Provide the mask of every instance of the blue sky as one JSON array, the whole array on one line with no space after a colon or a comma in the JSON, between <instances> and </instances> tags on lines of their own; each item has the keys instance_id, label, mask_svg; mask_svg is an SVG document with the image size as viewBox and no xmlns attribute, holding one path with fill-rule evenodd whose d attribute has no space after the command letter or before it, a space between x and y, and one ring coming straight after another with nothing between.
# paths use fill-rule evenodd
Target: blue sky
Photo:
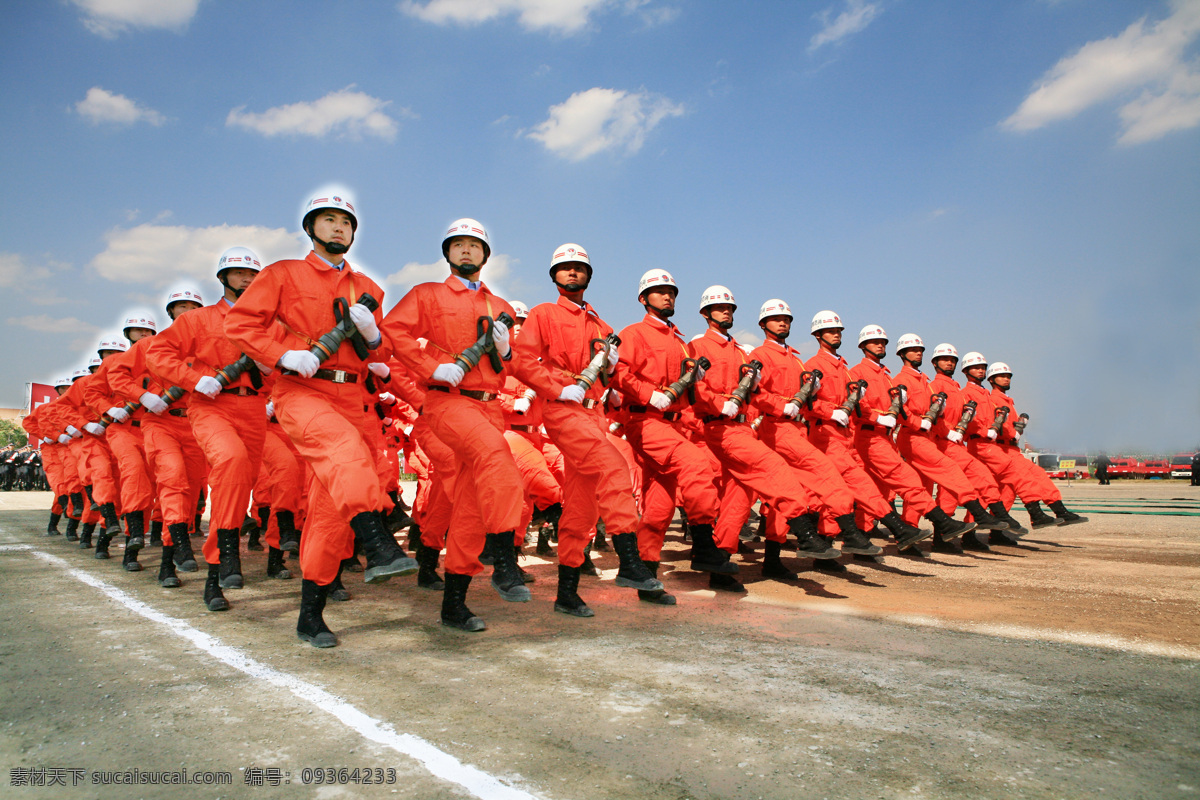
<instances>
[{"instance_id":1,"label":"blue sky","mask_svg":"<svg viewBox=\"0 0 1200 800\"><path fill-rule=\"evenodd\" d=\"M495 254L483 277L504 296L532 304L554 299L545 269L556 245L572 240L589 250L597 271L588 299L617 329L641 317L635 282L647 268L665 267L682 286L678 323L689 336L703 329L695 304L708 284L724 283L737 295L739 340L757 343L757 308L770 297L787 300L798 318L793 341L806 356L814 351L806 323L820 309L835 309L847 324L851 362L858 328L877 322L895 339L907 331L1011 364L1017 405L1033 415L1027 439L1045 450L1182 450L1200 446L1200 1L1017 0L987 3L838 0L819 2L704 3L681 0L414 0L396 3L227 2L223 0L66 0L9 9L10 38L0 55L6 82L0 165L11 201L0 227L0 318L8 344L0 354L0 406L22 406L25 382L67 373L134 307L160 308L167 287L186 277L216 298L215 261L227 246L247 245L269 260L301 254L298 209L313 190L335 183L354 196L362 222L350 259L384 284L388 309L413 282L444 277L439 235L454 218L471 215L489 226Z\"/></svg>"}]
</instances>

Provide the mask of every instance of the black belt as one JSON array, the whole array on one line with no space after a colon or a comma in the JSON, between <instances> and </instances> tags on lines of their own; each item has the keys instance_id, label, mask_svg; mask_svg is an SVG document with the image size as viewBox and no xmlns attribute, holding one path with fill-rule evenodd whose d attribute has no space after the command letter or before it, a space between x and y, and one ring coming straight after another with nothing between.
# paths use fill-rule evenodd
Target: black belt
<instances>
[{"instance_id":1,"label":"black belt","mask_svg":"<svg viewBox=\"0 0 1200 800\"><path fill-rule=\"evenodd\" d=\"M1014 438L1009 439L1007 443L1013 446L1017 446L1018 442L1018 440L1015 436Z\"/></svg>"},{"instance_id":2,"label":"black belt","mask_svg":"<svg viewBox=\"0 0 1200 800\"><path fill-rule=\"evenodd\" d=\"M860 423L860 428L864 430L870 431L874 431L877 427L873 424L867 423Z\"/></svg>"},{"instance_id":3,"label":"black belt","mask_svg":"<svg viewBox=\"0 0 1200 800\"><path fill-rule=\"evenodd\" d=\"M259 391L246 387L238 387L236 388L222 390L221 393L239 396L259 396Z\"/></svg>"},{"instance_id":4,"label":"black belt","mask_svg":"<svg viewBox=\"0 0 1200 800\"><path fill-rule=\"evenodd\" d=\"M495 399L498 395L497 393L471 390L465 390L437 385L429 385L429 390L437 391L450 394L459 394L466 397L480 401L487 402Z\"/></svg>"},{"instance_id":5,"label":"black belt","mask_svg":"<svg viewBox=\"0 0 1200 800\"><path fill-rule=\"evenodd\" d=\"M140 428L142 424L140 420L131 420L130 422L130 426Z\"/></svg>"},{"instance_id":6,"label":"black belt","mask_svg":"<svg viewBox=\"0 0 1200 800\"><path fill-rule=\"evenodd\" d=\"M653 406L641 405L631 405L626 408L631 413L642 413L651 414L658 411ZM678 420L681 416L681 412L674 411L670 412L660 412L663 420L670 421Z\"/></svg>"},{"instance_id":7,"label":"black belt","mask_svg":"<svg viewBox=\"0 0 1200 800\"><path fill-rule=\"evenodd\" d=\"M182 417L186 418L188 415L186 408L171 408L166 411L169 415L177 417Z\"/></svg>"},{"instance_id":8,"label":"black belt","mask_svg":"<svg viewBox=\"0 0 1200 800\"><path fill-rule=\"evenodd\" d=\"M323 369L319 369L313 374L312 378L328 381L336 384L357 383L359 378L358 374L341 370Z\"/></svg>"},{"instance_id":9,"label":"black belt","mask_svg":"<svg viewBox=\"0 0 1200 800\"><path fill-rule=\"evenodd\" d=\"M535 432L538 430L535 426L529 425L509 425L510 429L516 431L531 433Z\"/></svg>"},{"instance_id":10,"label":"black belt","mask_svg":"<svg viewBox=\"0 0 1200 800\"><path fill-rule=\"evenodd\" d=\"M586 398L579 403L583 408L590 409L594 408L600 403L597 399ZM557 402L564 403L568 403L573 401L555 399Z\"/></svg>"},{"instance_id":11,"label":"black belt","mask_svg":"<svg viewBox=\"0 0 1200 800\"><path fill-rule=\"evenodd\" d=\"M723 415L708 415L704 417L702 421L707 424L716 421L721 421L735 423L744 423L746 420L746 414L739 414L734 417L730 418Z\"/></svg>"},{"instance_id":12,"label":"black belt","mask_svg":"<svg viewBox=\"0 0 1200 800\"><path fill-rule=\"evenodd\" d=\"M973 434L969 436L970 441L971 440L975 440L985 438L985 437L980 435L974 434Z\"/></svg>"}]
</instances>

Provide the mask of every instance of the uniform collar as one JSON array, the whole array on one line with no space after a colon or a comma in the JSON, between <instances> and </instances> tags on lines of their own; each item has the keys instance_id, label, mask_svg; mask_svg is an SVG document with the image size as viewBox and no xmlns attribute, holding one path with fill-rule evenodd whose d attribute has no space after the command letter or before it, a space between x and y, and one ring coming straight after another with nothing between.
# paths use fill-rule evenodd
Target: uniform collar
<instances>
[{"instance_id":1,"label":"uniform collar","mask_svg":"<svg viewBox=\"0 0 1200 800\"><path fill-rule=\"evenodd\" d=\"M314 251L311 251L306 258L306 262L318 269L322 269L341 272L350 267L348 260L343 259L341 267L337 267Z\"/></svg>"},{"instance_id":2,"label":"uniform collar","mask_svg":"<svg viewBox=\"0 0 1200 800\"><path fill-rule=\"evenodd\" d=\"M443 283L456 291L463 292L472 291L471 286L472 282L476 286L476 290L490 293L484 282L480 281L471 282L467 281L456 274L450 274Z\"/></svg>"},{"instance_id":3,"label":"uniform collar","mask_svg":"<svg viewBox=\"0 0 1200 800\"><path fill-rule=\"evenodd\" d=\"M651 312L647 312L643 318L643 322L666 330L681 338L682 335L677 327L671 322L663 320Z\"/></svg>"},{"instance_id":4,"label":"uniform collar","mask_svg":"<svg viewBox=\"0 0 1200 800\"><path fill-rule=\"evenodd\" d=\"M578 314L584 313L593 316L597 316L593 308L585 301L583 307L565 297L560 295L557 300L557 305Z\"/></svg>"}]
</instances>

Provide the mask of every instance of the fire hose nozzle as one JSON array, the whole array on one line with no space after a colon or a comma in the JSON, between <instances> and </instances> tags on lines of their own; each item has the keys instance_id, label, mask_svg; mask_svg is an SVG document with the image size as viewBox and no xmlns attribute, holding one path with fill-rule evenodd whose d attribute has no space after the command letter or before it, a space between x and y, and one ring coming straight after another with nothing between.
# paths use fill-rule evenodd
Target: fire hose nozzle
<instances>
[{"instance_id":1,"label":"fire hose nozzle","mask_svg":"<svg viewBox=\"0 0 1200 800\"><path fill-rule=\"evenodd\" d=\"M477 319L477 341L457 356L454 362L466 373L475 367L484 356L488 355L491 366L497 374L502 370L502 362L495 345L492 326L493 322L492 317L482 316ZM506 312L501 312L495 319L511 329L514 324L512 317Z\"/></svg>"},{"instance_id":2,"label":"fire hose nozzle","mask_svg":"<svg viewBox=\"0 0 1200 800\"><path fill-rule=\"evenodd\" d=\"M581 373L575 384L586 391L599 379L605 384L610 367L608 356L610 346L619 346L621 341L617 333L611 333L604 339L593 339L590 343L592 354L590 362Z\"/></svg>"}]
</instances>

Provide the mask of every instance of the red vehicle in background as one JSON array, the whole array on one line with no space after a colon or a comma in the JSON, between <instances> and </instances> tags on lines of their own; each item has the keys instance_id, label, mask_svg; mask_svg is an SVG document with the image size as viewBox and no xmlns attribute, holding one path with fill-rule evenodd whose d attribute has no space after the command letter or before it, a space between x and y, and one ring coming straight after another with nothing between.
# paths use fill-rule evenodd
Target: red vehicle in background
<instances>
[{"instance_id":1,"label":"red vehicle in background","mask_svg":"<svg viewBox=\"0 0 1200 800\"><path fill-rule=\"evenodd\" d=\"M1161 479L1170 477L1171 473L1171 467L1168 459L1150 459L1143 462L1142 467L1142 477L1148 478Z\"/></svg>"},{"instance_id":2,"label":"red vehicle in background","mask_svg":"<svg viewBox=\"0 0 1200 800\"><path fill-rule=\"evenodd\" d=\"M1111 458L1111 464L1108 470L1108 474L1110 478L1122 477L1127 478L1142 477L1142 463L1136 459L1118 456Z\"/></svg>"},{"instance_id":3,"label":"red vehicle in background","mask_svg":"<svg viewBox=\"0 0 1200 800\"><path fill-rule=\"evenodd\" d=\"M1170 477L1175 478L1190 479L1192 476L1192 463L1193 455L1189 453L1181 453L1173 456L1170 461Z\"/></svg>"}]
</instances>

